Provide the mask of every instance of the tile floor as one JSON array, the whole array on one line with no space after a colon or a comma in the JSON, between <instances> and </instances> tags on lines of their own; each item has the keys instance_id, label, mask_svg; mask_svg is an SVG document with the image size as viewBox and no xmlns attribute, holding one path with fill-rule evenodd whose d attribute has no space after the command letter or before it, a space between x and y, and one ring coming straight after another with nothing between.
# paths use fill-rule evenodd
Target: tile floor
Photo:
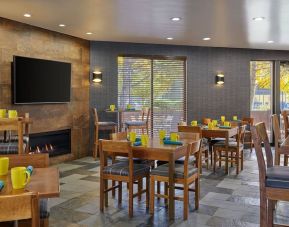
<instances>
[{"instance_id":1,"label":"tile floor","mask_svg":"<svg viewBox=\"0 0 289 227\"><path fill-rule=\"evenodd\" d=\"M120 227L135 226L139 227L148 226L191 226L204 227L208 226L225 227L229 226L244 227L246 226L251 227L259 226L259 206L258 169L255 155L246 150L244 169L237 177L235 174L235 168L230 168L230 175L224 175L224 169L218 169L216 174L204 169L201 181L201 197L199 210L194 210L193 194L190 195L191 203L189 217L187 221L182 221L182 202L176 201L176 218L174 222L169 222L168 219L167 209L163 201L156 201L154 217L150 216L145 207L145 196L139 203L136 198L134 202L134 218L130 219L128 217L126 194L123 197L123 202L121 206L109 195L109 208L104 213L100 213L99 208L99 162L88 157L58 165L61 173L61 194L60 198L50 199L49 203L50 209L50 226L57 226L61 227L65 226L72 227L84 226L99 227L105 226L114 227ZM285 203L279 203L275 217L276 222L289 224L289 204ZM124 193L127 193L124 187Z\"/></svg>"}]
</instances>

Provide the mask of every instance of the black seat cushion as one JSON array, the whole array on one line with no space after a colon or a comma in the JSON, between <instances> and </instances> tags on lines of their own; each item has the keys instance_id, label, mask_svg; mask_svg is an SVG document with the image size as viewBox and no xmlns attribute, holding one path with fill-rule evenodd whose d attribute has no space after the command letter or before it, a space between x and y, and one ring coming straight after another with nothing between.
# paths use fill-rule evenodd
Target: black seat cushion
<instances>
[{"instance_id":1,"label":"black seat cushion","mask_svg":"<svg viewBox=\"0 0 289 227\"><path fill-rule=\"evenodd\" d=\"M143 159L137 158L133 158L134 163L137 164L142 164L153 165L154 163L154 161L150 160ZM126 157L119 157L115 160L118 162L128 162L128 158Z\"/></svg>"},{"instance_id":2,"label":"black seat cushion","mask_svg":"<svg viewBox=\"0 0 289 227\"><path fill-rule=\"evenodd\" d=\"M127 162L118 162L111 165L104 167L103 173L106 174L116 175L125 176L129 176L129 166ZM133 167L133 175L136 176L144 176L149 173L150 169L150 166L145 164L134 164Z\"/></svg>"},{"instance_id":3,"label":"black seat cushion","mask_svg":"<svg viewBox=\"0 0 289 227\"><path fill-rule=\"evenodd\" d=\"M215 142L214 146L221 147L225 147L226 145L225 141L220 141L216 143ZM237 142L235 141L229 141L228 146L230 148L236 148L237 146ZM243 148L243 144L240 143L239 146L241 148Z\"/></svg>"},{"instance_id":4,"label":"black seat cushion","mask_svg":"<svg viewBox=\"0 0 289 227\"><path fill-rule=\"evenodd\" d=\"M99 126L117 126L117 123L113 122L98 122Z\"/></svg>"},{"instance_id":5,"label":"black seat cushion","mask_svg":"<svg viewBox=\"0 0 289 227\"><path fill-rule=\"evenodd\" d=\"M196 161L196 160L195 156L190 156L189 159L189 164L194 165L195 165ZM175 163L180 164L184 164L185 160L185 157L183 157L175 161Z\"/></svg>"},{"instance_id":6,"label":"black seat cushion","mask_svg":"<svg viewBox=\"0 0 289 227\"><path fill-rule=\"evenodd\" d=\"M169 165L167 164L163 164L165 165L161 165L151 171L151 175L163 176L168 177L169 175ZM175 178L184 178L184 165L182 164L177 164L176 162L175 167L175 174L174 172ZM191 165L188 165L188 176L192 176L194 174L198 172L198 169Z\"/></svg>"},{"instance_id":7,"label":"black seat cushion","mask_svg":"<svg viewBox=\"0 0 289 227\"><path fill-rule=\"evenodd\" d=\"M267 168L266 182L266 186L269 187L278 188L282 188L289 189L289 167L283 166L273 166L275 167L271 167Z\"/></svg>"},{"instance_id":8,"label":"black seat cushion","mask_svg":"<svg viewBox=\"0 0 289 227\"><path fill-rule=\"evenodd\" d=\"M124 123L126 124L124 125L129 126L145 126L146 125L146 121L128 121Z\"/></svg>"},{"instance_id":9,"label":"black seat cushion","mask_svg":"<svg viewBox=\"0 0 289 227\"><path fill-rule=\"evenodd\" d=\"M40 199L40 218L42 219L49 218L49 213L50 215L48 208L48 199Z\"/></svg>"}]
</instances>

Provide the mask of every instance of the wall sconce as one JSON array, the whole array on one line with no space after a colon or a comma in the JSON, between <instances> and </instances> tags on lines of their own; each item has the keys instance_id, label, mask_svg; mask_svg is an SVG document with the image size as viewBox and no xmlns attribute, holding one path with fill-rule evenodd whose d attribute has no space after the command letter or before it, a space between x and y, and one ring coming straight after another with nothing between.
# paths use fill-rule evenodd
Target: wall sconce
<instances>
[{"instance_id":1,"label":"wall sconce","mask_svg":"<svg viewBox=\"0 0 289 227\"><path fill-rule=\"evenodd\" d=\"M102 72L98 71L94 71L93 74L92 81L96 83L98 83L102 82Z\"/></svg>"},{"instance_id":2,"label":"wall sconce","mask_svg":"<svg viewBox=\"0 0 289 227\"><path fill-rule=\"evenodd\" d=\"M218 73L216 76L216 84L221 85L225 84L224 83L224 74L222 73Z\"/></svg>"}]
</instances>

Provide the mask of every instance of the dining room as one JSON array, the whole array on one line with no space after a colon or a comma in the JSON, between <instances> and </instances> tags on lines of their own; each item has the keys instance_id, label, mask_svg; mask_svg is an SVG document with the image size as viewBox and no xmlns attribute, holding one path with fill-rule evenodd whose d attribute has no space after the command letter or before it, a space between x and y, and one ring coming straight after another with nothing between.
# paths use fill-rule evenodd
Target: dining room
<instances>
[{"instance_id":1,"label":"dining room","mask_svg":"<svg viewBox=\"0 0 289 227\"><path fill-rule=\"evenodd\" d=\"M284 11L289 5L282 1L217 1L199 0L175 1L130 0L121 2L92 0L80 2L32 0L28 1L12 0L1 3L0 16L0 226L63 227L141 226L254 227L289 226L289 115L289 46L287 34L287 20Z\"/></svg>"}]
</instances>

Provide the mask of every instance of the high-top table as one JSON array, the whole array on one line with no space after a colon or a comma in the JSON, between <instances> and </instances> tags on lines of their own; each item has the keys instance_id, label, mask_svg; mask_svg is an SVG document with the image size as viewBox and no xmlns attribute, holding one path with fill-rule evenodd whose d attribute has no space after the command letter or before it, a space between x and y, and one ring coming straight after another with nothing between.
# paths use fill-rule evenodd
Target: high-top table
<instances>
[{"instance_id":1,"label":"high-top table","mask_svg":"<svg viewBox=\"0 0 289 227\"><path fill-rule=\"evenodd\" d=\"M31 176L30 181L24 189L19 189L17 190L13 189L11 179L11 175L9 170L8 175L0 176L0 180L4 181L5 185L1 192L0 193L0 197L3 195L11 195L11 196L24 193L28 191L35 192L39 193L39 197L42 198L48 198L59 197L60 193L59 178L59 172L58 168L54 167L51 167L47 168L34 168L33 172Z\"/></svg>"}]
</instances>

